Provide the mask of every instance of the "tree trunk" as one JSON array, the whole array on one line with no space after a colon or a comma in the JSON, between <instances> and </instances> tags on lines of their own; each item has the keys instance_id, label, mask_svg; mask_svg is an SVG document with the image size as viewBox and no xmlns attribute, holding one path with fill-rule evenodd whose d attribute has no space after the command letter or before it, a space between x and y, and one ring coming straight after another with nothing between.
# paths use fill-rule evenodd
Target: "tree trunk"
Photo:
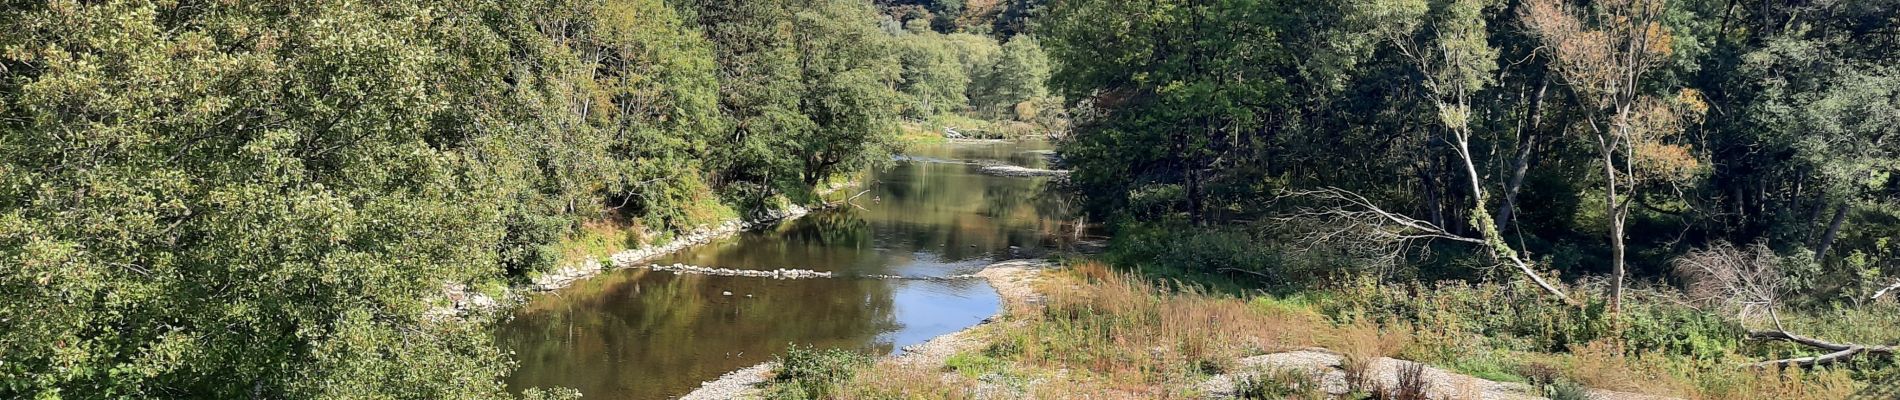
<instances>
[{"instance_id":1,"label":"tree trunk","mask_svg":"<svg viewBox=\"0 0 1900 400\"><path fill-rule=\"evenodd\" d=\"M1616 216L1612 217L1611 240L1613 255L1613 284L1610 307L1612 310L1619 311L1623 296L1626 271L1625 257L1626 249L1624 241L1625 231L1624 210L1615 210L1622 207L1611 206Z\"/></svg>"},{"instance_id":2,"label":"tree trunk","mask_svg":"<svg viewBox=\"0 0 1900 400\"><path fill-rule=\"evenodd\" d=\"M1417 170L1417 174L1420 179L1424 192L1426 205L1424 205L1428 212L1430 222L1435 225L1441 227L1445 226L1444 216L1443 216L1439 191L1435 177L1425 168L1422 167Z\"/></svg>"},{"instance_id":3,"label":"tree trunk","mask_svg":"<svg viewBox=\"0 0 1900 400\"><path fill-rule=\"evenodd\" d=\"M1518 143L1518 147L1509 178L1503 192L1504 197L1498 213L1497 223L1499 232L1507 231L1515 215L1516 199L1526 177L1541 124L1542 112L1542 105L1548 86L1548 78L1541 82L1537 91L1532 94L1530 101L1530 110L1528 126Z\"/></svg>"},{"instance_id":4,"label":"tree trunk","mask_svg":"<svg viewBox=\"0 0 1900 400\"><path fill-rule=\"evenodd\" d=\"M1610 303L1610 308L1613 312L1620 311L1626 273L1624 236L1627 208L1621 205L1617 183L1619 178L1614 163L1613 145L1610 138L1600 138L1601 144L1603 168L1606 174L1606 188L1605 214L1610 220L1609 238L1612 249L1612 289Z\"/></svg>"},{"instance_id":5,"label":"tree trunk","mask_svg":"<svg viewBox=\"0 0 1900 400\"><path fill-rule=\"evenodd\" d=\"M1826 211L1828 203L1825 192L1817 195L1806 222L1802 227L1805 234L1804 242L1810 244L1814 244L1815 238L1816 226L1819 222Z\"/></svg>"},{"instance_id":6,"label":"tree trunk","mask_svg":"<svg viewBox=\"0 0 1900 400\"><path fill-rule=\"evenodd\" d=\"M1190 218L1193 223L1198 226L1205 225L1205 220L1202 214L1203 204L1201 183L1198 168L1190 165L1186 170L1188 205Z\"/></svg>"},{"instance_id":7,"label":"tree trunk","mask_svg":"<svg viewBox=\"0 0 1900 400\"><path fill-rule=\"evenodd\" d=\"M1838 236L1840 230L1851 208L1850 204L1843 202L1837 210L1824 234L1815 249L1815 262L1819 263L1825 261L1828 252L1831 246Z\"/></svg>"}]
</instances>

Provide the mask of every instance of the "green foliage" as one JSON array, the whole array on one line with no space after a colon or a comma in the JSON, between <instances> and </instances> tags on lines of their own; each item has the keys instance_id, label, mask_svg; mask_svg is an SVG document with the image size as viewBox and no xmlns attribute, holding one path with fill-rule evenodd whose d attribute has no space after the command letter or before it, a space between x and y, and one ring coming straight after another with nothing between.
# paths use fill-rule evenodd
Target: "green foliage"
<instances>
[{"instance_id":1,"label":"green foliage","mask_svg":"<svg viewBox=\"0 0 1900 400\"><path fill-rule=\"evenodd\" d=\"M982 353L973 353L965 352L953 355L945 360L945 367L966 377L975 378L987 373L996 371L1003 367L1004 361Z\"/></svg>"},{"instance_id":2,"label":"green foliage","mask_svg":"<svg viewBox=\"0 0 1900 400\"><path fill-rule=\"evenodd\" d=\"M1326 397L1315 380L1304 371L1287 369L1275 369L1253 374L1241 374L1234 382L1234 398L1248 400L1291 399L1314 399Z\"/></svg>"},{"instance_id":3,"label":"green foliage","mask_svg":"<svg viewBox=\"0 0 1900 400\"><path fill-rule=\"evenodd\" d=\"M1561 380L1549 385L1544 388L1545 395L1552 400L1585 400L1590 399L1588 389L1577 383L1567 380Z\"/></svg>"},{"instance_id":4,"label":"green foliage","mask_svg":"<svg viewBox=\"0 0 1900 400\"><path fill-rule=\"evenodd\" d=\"M1347 276L1364 269L1364 264L1352 257L1319 257L1277 245L1283 240L1271 234L1244 227L1196 228L1179 223L1120 224L1104 258L1117 265L1134 269L1159 279L1176 279L1209 285L1224 292L1237 293L1259 288L1285 292L1311 287L1333 277Z\"/></svg>"},{"instance_id":5,"label":"green foliage","mask_svg":"<svg viewBox=\"0 0 1900 400\"><path fill-rule=\"evenodd\" d=\"M894 61L865 4L845 1L720 5L652 0L567 0L550 2L248 3L190 1L8 3L0 12L0 132L0 265L0 321L0 397L507 398L500 379L509 365L485 331L486 316L455 317L441 314L443 286L520 279L551 267L580 241L603 248L625 244L629 232L592 238L576 232L582 221L606 220L667 231L731 217L717 191L749 192L744 182L770 186L766 193L804 193L821 178L882 159L891 132Z\"/></svg>"},{"instance_id":6,"label":"green foliage","mask_svg":"<svg viewBox=\"0 0 1900 400\"><path fill-rule=\"evenodd\" d=\"M952 42L940 34L930 31L909 33L899 37L899 42L902 46L899 59L902 67L902 79L897 90L908 98L903 112L906 117L920 119L942 114L959 112L969 100L965 96L970 77Z\"/></svg>"},{"instance_id":7,"label":"green foliage","mask_svg":"<svg viewBox=\"0 0 1900 400\"><path fill-rule=\"evenodd\" d=\"M1891 254L1889 237L1900 218L1896 131L1894 51L1890 45L1896 12L1892 5L1786 4L1743 10L1715 0L1658 1L1622 11L1659 17L1628 38L1652 48L1635 54L1645 69L1623 91L1575 81L1617 62L1600 29L1639 22L1593 17L1576 25L1550 24L1561 16L1610 10L1568 2L1399 0L1345 3L1263 0L1204 2L1081 0L1054 3L1035 28L1052 59L1054 89L1073 104L1074 132L1060 147L1072 171L1071 188L1096 221L1181 221L1212 230L1339 215L1307 212L1325 207L1289 194L1336 187L1366 199L1342 211L1362 211L1369 205L1480 242L1407 239L1400 243L1312 243L1312 238L1343 239L1326 233L1273 238L1259 247L1396 247L1399 277L1483 279L1499 261L1474 257L1473 243L1522 256L1542 273L1576 277L1608 272L1624 258L1636 280L1667 280L1670 260L1709 242L1771 243L1779 255L1816 260L1800 269L1808 282L1889 282L1900 268L1871 254ZM1789 303L1804 307L1863 302L1870 288L1856 285L1803 285ZM1325 226L1308 221L1297 228L1361 233L1382 228ZM1603 233L1626 224L1627 255ZM1527 23L1560 29L1529 33ZM1610 129L1611 143L1592 139Z\"/></svg>"},{"instance_id":8,"label":"green foliage","mask_svg":"<svg viewBox=\"0 0 1900 400\"><path fill-rule=\"evenodd\" d=\"M784 355L777 358L777 366L768 398L779 399L826 399L835 385L851 378L860 368L869 364L874 360L869 356L849 350L837 349L820 350L792 345Z\"/></svg>"},{"instance_id":9,"label":"green foliage","mask_svg":"<svg viewBox=\"0 0 1900 400\"><path fill-rule=\"evenodd\" d=\"M967 33L941 34L928 30L906 29L892 33L899 48L901 79L897 86L902 101L901 112L907 119L923 121L938 133L944 127L951 127L961 134L973 138L1014 138L1044 134L1061 129L1067 124L1059 100L1049 96L1047 87L1051 66L1048 56L1033 37L1019 36L1002 45L988 36Z\"/></svg>"},{"instance_id":10,"label":"green foliage","mask_svg":"<svg viewBox=\"0 0 1900 400\"><path fill-rule=\"evenodd\" d=\"M1013 38L1002 46L994 65L988 73L982 75L984 79L974 84L977 94L972 96L972 102L987 115L1025 121L1035 120L1035 115L1025 115L1014 108L1019 104L1028 103L1035 105L1031 110L1040 111L1037 103L1049 96L1048 85L1052 68L1052 62L1035 37L1026 35Z\"/></svg>"}]
</instances>

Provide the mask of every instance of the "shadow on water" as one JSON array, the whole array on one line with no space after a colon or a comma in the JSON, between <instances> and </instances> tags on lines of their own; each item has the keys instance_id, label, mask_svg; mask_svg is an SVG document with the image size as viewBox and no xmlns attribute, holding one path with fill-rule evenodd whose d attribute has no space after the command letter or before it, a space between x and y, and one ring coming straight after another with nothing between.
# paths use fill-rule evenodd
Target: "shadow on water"
<instances>
[{"instance_id":1,"label":"shadow on water","mask_svg":"<svg viewBox=\"0 0 1900 400\"><path fill-rule=\"evenodd\" d=\"M512 389L561 386L577 388L589 399L662 399L678 396L723 373L770 360L791 343L885 353L975 324L998 310L1000 302L993 289L980 280L906 281L845 278L780 281L759 278L682 275L641 270L612 272L548 295L537 296L498 331L498 340L521 362L509 382ZM1064 205L1040 195L1048 180L992 177L977 172L981 163L1004 162L1034 167L1047 166L1042 156L1027 150L1046 149L1045 143L955 144L912 149L916 160L955 160L959 162L903 161L860 179L871 184L853 205L821 212L766 230L740 234L657 260L713 267L754 269L803 268L853 275L945 276L971 272L992 262L1033 254L1056 244L1052 234L1062 230Z\"/></svg>"}]
</instances>

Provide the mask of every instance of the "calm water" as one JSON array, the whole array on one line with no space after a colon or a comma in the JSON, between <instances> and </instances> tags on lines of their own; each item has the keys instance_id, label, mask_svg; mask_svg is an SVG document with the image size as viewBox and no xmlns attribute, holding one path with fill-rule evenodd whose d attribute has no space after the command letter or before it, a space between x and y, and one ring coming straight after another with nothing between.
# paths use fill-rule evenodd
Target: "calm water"
<instances>
[{"instance_id":1,"label":"calm water","mask_svg":"<svg viewBox=\"0 0 1900 400\"><path fill-rule=\"evenodd\" d=\"M588 399L664 399L679 396L726 372L767 361L791 344L862 350L882 354L975 324L998 310L1000 302L994 290L981 280L911 281L844 278L781 281L758 278L679 275L635 269L612 272L533 300L498 332L501 345L515 352L520 365L509 381L513 389L561 386L579 389ZM1041 143L936 145L912 149L892 167L868 173L860 179L870 185L849 192L869 189L850 206L814 214L764 231L744 233L659 260L711 267L759 269L802 268L852 275L942 276L969 273L995 261L1039 254L1056 245L1064 205L1040 196L1048 180L992 177L977 173L980 162L1002 162L1033 167L1046 166L1041 156L1030 151L1049 148Z\"/></svg>"}]
</instances>

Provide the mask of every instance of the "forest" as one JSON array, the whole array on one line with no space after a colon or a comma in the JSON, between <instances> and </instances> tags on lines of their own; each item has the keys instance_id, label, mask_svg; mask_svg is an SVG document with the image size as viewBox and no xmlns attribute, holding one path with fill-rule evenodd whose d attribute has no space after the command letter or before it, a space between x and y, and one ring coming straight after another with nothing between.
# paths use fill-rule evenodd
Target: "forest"
<instances>
[{"instance_id":1,"label":"forest","mask_svg":"<svg viewBox=\"0 0 1900 400\"><path fill-rule=\"evenodd\" d=\"M501 292L562 266L709 224L820 201L821 191L911 145L957 136L988 138L1054 137L1068 180L1049 195L1074 201L1109 240L1106 253L1069 256L1079 280L1120 290L1059 296L1020 333L975 356L986 373L1015 362L1089 375L1091 366L1157 362L1134 377L1102 372L1106 381L1168 382L1206 374L1208 364L1119 353L1100 339L1126 334L1163 342L1252 335L1293 320L1341 330L1301 334L1361 338L1402 331L1419 344L1388 353L1481 376L1538 383L1662 382L1640 392L1688 398L1745 398L1770 386L1826 399L1900 376L1893 354L1900 324L1900 2L1889 0L1746 2L1707 0L543 0L325 2L0 0L0 186L0 398L565 398L575 394L552 388L513 393L504 384L512 355L496 346L488 328L501 314L444 315L445 286ZM934 398L963 396L854 378L845 373L799 389L799 397ZM1145 322L1232 302L1299 318L1255 325L1258 313L1163 332ZM1117 292L1148 306L1101 306Z\"/></svg>"},{"instance_id":2,"label":"forest","mask_svg":"<svg viewBox=\"0 0 1900 400\"><path fill-rule=\"evenodd\" d=\"M1114 232L1107 262L1151 276L1202 282L1356 310L1362 319L1440 339L1407 355L1467 370L1521 376L1522 355L1556 354L1577 380L1606 384L1636 380L1666 382L1648 393L1695 398L1774 397L1740 382L1750 369L1808 368L1873 383L1894 377L1895 293L1900 286L1900 180L1900 2L1876 1L1755 3L1689 0L1385 0L1350 2L1062 0L1033 25L1058 65L1051 85L1072 103L1076 126L1060 152L1073 167L1072 190ZM1820 389L1825 373L1784 379L1804 398L1833 398L1847 393ZM1609 348L1618 361L1584 368L1591 348ZM1635 376L1590 379L1608 367L1640 372Z\"/></svg>"},{"instance_id":3,"label":"forest","mask_svg":"<svg viewBox=\"0 0 1900 400\"><path fill-rule=\"evenodd\" d=\"M1033 40L1000 41L989 35L943 34L865 1L634 0L327 2L105 1L26 1L0 2L0 116L0 323L0 398L508 398L499 380L510 368L482 323L438 316L445 284L505 288L570 260L590 242L626 243L813 199L814 188L845 173L886 161L904 126L931 118L1013 122L1044 102L1048 61Z\"/></svg>"}]
</instances>

